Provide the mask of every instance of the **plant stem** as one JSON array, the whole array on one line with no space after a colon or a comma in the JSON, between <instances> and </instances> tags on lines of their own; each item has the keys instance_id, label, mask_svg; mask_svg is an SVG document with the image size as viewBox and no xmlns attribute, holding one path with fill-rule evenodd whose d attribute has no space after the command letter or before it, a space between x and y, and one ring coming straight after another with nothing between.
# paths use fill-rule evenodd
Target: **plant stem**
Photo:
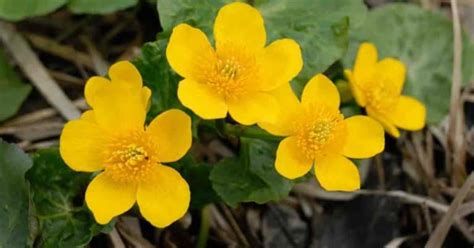
<instances>
[{"instance_id":1,"label":"plant stem","mask_svg":"<svg viewBox=\"0 0 474 248\"><path fill-rule=\"evenodd\" d=\"M210 205L207 205L201 209L201 220L199 233L196 248L205 248L207 245L208 235L209 237L210 221L211 216L210 213Z\"/></svg>"}]
</instances>

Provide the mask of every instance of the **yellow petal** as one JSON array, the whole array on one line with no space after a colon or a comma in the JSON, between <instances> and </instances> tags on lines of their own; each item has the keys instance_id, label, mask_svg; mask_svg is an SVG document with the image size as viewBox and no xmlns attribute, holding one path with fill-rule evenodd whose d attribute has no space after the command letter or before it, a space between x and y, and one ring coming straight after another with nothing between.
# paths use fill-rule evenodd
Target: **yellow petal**
<instances>
[{"instance_id":1,"label":"yellow petal","mask_svg":"<svg viewBox=\"0 0 474 248\"><path fill-rule=\"evenodd\" d=\"M359 84L364 81L370 80L373 76L378 57L377 53L377 49L374 44L370 43L362 43L359 48L356 58L354 66L353 73L356 84Z\"/></svg>"},{"instance_id":2,"label":"yellow petal","mask_svg":"<svg viewBox=\"0 0 474 248\"><path fill-rule=\"evenodd\" d=\"M82 113L81 118L80 116L80 120L87 121L89 122L96 123L96 122L93 110L87 110L86 112Z\"/></svg>"},{"instance_id":3,"label":"yellow petal","mask_svg":"<svg viewBox=\"0 0 474 248\"><path fill-rule=\"evenodd\" d=\"M157 164L151 172L149 179L139 184L137 196L137 201L142 215L152 224L157 227L162 228L171 224L183 216L186 212L189 206L190 200L190 191L187 182L181 177L179 173L170 167L158 165Z\"/></svg>"},{"instance_id":4,"label":"yellow petal","mask_svg":"<svg viewBox=\"0 0 474 248\"><path fill-rule=\"evenodd\" d=\"M179 83L178 92L178 97L182 104L193 111L197 115L204 119L215 119L222 118L226 117L227 111L227 106L223 98L213 92L209 87L204 84L197 83L196 81L189 79L184 79Z\"/></svg>"},{"instance_id":5,"label":"yellow petal","mask_svg":"<svg viewBox=\"0 0 474 248\"><path fill-rule=\"evenodd\" d=\"M269 93L274 96L277 101L280 110L278 114L275 122L259 122L258 125L265 130L270 133L274 135L281 136L288 136L293 133L292 124L301 107L301 105L297 97L294 93L289 83L286 83Z\"/></svg>"},{"instance_id":6,"label":"yellow petal","mask_svg":"<svg viewBox=\"0 0 474 248\"><path fill-rule=\"evenodd\" d=\"M102 129L95 123L82 119L68 122L64 127L60 137L60 152L61 156L67 165L72 169L76 171L94 172L103 169L103 151L106 144L106 135Z\"/></svg>"},{"instance_id":7,"label":"yellow petal","mask_svg":"<svg viewBox=\"0 0 474 248\"><path fill-rule=\"evenodd\" d=\"M252 125L258 122L275 122L279 111L278 104L274 96L267 93L259 92L254 92L237 99L227 102L230 114L234 120L244 125Z\"/></svg>"},{"instance_id":8,"label":"yellow petal","mask_svg":"<svg viewBox=\"0 0 474 248\"><path fill-rule=\"evenodd\" d=\"M345 75L349 82L349 85L353 96L359 106L364 107L366 106L366 101L365 97L363 93L357 85L353 76L353 74L351 70L346 69L344 72Z\"/></svg>"},{"instance_id":9,"label":"yellow petal","mask_svg":"<svg viewBox=\"0 0 474 248\"><path fill-rule=\"evenodd\" d=\"M262 66L261 73L263 84L261 89L267 90L271 90L276 88L283 84L290 82L302 70L303 63L300 46L293 40L289 39L281 39L276 41L275 41L265 48L259 60L259 64Z\"/></svg>"},{"instance_id":10,"label":"yellow petal","mask_svg":"<svg viewBox=\"0 0 474 248\"><path fill-rule=\"evenodd\" d=\"M128 61L119 61L121 62L117 62L110 67L109 72L109 76L113 82L117 81L118 82L124 82L128 84L134 89L141 89L142 85L142 78L139 72L133 64Z\"/></svg>"},{"instance_id":11,"label":"yellow petal","mask_svg":"<svg viewBox=\"0 0 474 248\"><path fill-rule=\"evenodd\" d=\"M354 191L360 189L360 178L359 173L357 168L352 161L341 155L336 155L332 156L323 157L315 161L315 175L320 184L322 188L328 191Z\"/></svg>"},{"instance_id":12,"label":"yellow petal","mask_svg":"<svg viewBox=\"0 0 474 248\"><path fill-rule=\"evenodd\" d=\"M374 111L371 108L367 107L366 110L368 115L379 122L383 127L387 133L396 138L397 138L400 136L400 132L399 131L392 121L385 116Z\"/></svg>"},{"instance_id":13,"label":"yellow petal","mask_svg":"<svg viewBox=\"0 0 474 248\"><path fill-rule=\"evenodd\" d=\"M369 117L360 115L358 116L354 116L344 120L347 129L347 133L345 145L343 149L343 155L353 158L366 158L371 157L383 151L385 143L384 138L384 130L382 126L376 121Z\"/></svg>"},{"instance_id":14,"label":"yellow petal","mask_svg":"<svg viewBox=\"0 0 474 248\"><path fill-rule=\"evenodd\" d=\"M148 135L152 138L157 147L156 151L160 162L173 162L184 156L186 152L190 149L192 142L191 119L187 114L180 110L176 109L171 109L160 114L151 122L146 131Z\"/></svg>"},{"instance_id":15,"label":"yellow petal","mask_svg":"<svg viewBox=\"0 0 474 248\"><path fill-rule=\"evenodd\" d=\"M94 77L89 78L87 82L86 83L84 92L86 101L87 102L89 106L94 107L94 100L97 93L97 92L105 86L109 85L111 82L107 79L102 77L96 76L92 76Z\"/></svg>"},{"instance_id":16,"label":"yellow petal","mask_svg":"<svg viewBox=\"0 0 474 248\"><path fill-rule=\"evenodd\" d=\"M248 51L257 51L265 46L266 38L266 34L263 19L261 15L256 9L245 3L236 2L234 3L228 4L220 9L215 20L214 27L214 35L216 42L216 47L218 52L223 47L230 44L236 44Z\"/></svg>"},{"instance_id":17,"label":"yellow petal","mask_svg":"<svg viewBox=\"0 0 474 248\"><path fill-rule=\"evenodd\" d=\"M93 179L86 190L85 199L88 207L92 212L96 220L100 224L107 224L113 218L129 210L134 205L136 198L137 186L130 183L123 183L115 181L106 172L100 174Z\"/></svg>"},{"instance_id":18,"label":"yellow petal","mask_svg":"<svg viewBox=\"0 0 474 248\"><path fill-rule=\"evenodd\" d=\"M151 99L152 91L146 86L142 88L142 102L145 108L145 110L147 113L151 106Z\"/></svg>"},{"instance_id":19,"label":"yellow petal","mask_svg":"<svg viewBox=\"0 0 474 248\"><path fill-rule=\"evenodd\" d=\"M294 179L303 176L310 170L313 163L312 159L307 159L300 151L297 145L297 137L289 137L281 141L278 147L276 156L275 165L277 172L281 175L285 177L290 179Z\"/></svg>"},{"instance_id":20,"label":"yellow petal","mask_svg":"<svg viewBox=\"0 0 474 248\"><path fill-rule=\"evenodd\" d=\"M126 131L143 129L146 114L142 98L141 91L135 91L131 90L129 85L122 83L114 83L109 86L104 87L98 91L95 100L95 104L94 111L97 122L103 128L112 132Z\"/></svg>"},{"instance_id":21,"label":"yellow petal","mask_svg":"<svg viewBox=\"0 0 474 248\"><path fill-rule=\"evenodd\" d=\"M214 51L209 42L205 34L200 30L192 27L186 24L180 24L173 29L166 51L167 60L172 68L180 75L185 78L189 78L196 79L196 74L198 74L203 64L212 64L215 59Z\"/></svg>"},{"instance_id":22,"label":"yellow petal","mask_svg":"<svg viewBox=\"0 0 474 248\"><path fill-rule=\"evenodd\" d=\"M414 131L422 129L425 125L426 119L426 109L424 105L419 101L411 97L407 96L401 96L396 107L394 111L389 113L388 117L393 121L394 125L403 129L410 130Z\"/></svg>"},{"instance_id":23,"label":"yellow petal","mask_svg":"<svg viewBox=\"0 0 474 248\"><path fill-rule=\"evenodd\" d=\"M395 87L398 93L401 93L402 91L405 80L406 74L406 68L404 64L400 61L396 59L392 58L384 58L386 59L381 60L376 66L377 73L381 75L384 79L388 80L389 83L394 83L393 87Z\"/></svg>"},{"instance_id":24,"label":"yellow petal","mask_svg":"<svg viewBox=\"0 0 474 248\"><path fill-rule=\"evenodd\" d=\"M337 88L332 81L322 74L317 74L308 82L304 88L302 95L302 99L301 101L303 105L324 105L333 108L338 109L340 102L340 97Z\"/></svg>"}]
</instances>

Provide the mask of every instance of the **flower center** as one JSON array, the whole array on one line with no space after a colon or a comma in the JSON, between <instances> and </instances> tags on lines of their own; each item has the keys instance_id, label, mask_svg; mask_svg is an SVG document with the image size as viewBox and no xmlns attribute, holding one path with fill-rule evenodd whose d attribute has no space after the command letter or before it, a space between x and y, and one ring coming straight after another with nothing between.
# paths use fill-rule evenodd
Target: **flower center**
<instances>
[{"instance_id":1,"label":"flower center","mask_svg":"<svg viewBox=\"0 0 474 248\"><path fill-rule=\"evenodd\" d=\"M319 156L322 156L327 153L334 153L339 151L344 143L345 139L345 125L343 121L344 117L338 110L323 106L314 106L316 107L307 108L301 119L297 120L296 124L295 124L297 132L297 145L309 159L314 159Z\"/></svg>"},{"instance_id":2,"label":"flower center","mask_svg":"<svg viewBox=\"0 0 474 248\"><path fill-rule=\"evenodd\" d=\"M218 52L216 60L211 67L205 68L201 80L211 87L216 93L227 99L233 100L238 99L241 95L246 93L255 82L258 82L256 61L254 56L243 49L230 45L222 47Z\"/></svg>"},{"instance_id":3,"label":"flower center","mask_svg":"<svg viewBox=\"0 0 474 248\"><path fill-rule=\"evenodd\" d=\"M144 148L135 144L131 144L124 147L120 150L114 151L112 153L111 160L114 160L129 166L133 166L144 161L148 159L148 154L144 149Z\"/></svg>"},{"instance_id":4,"label":"flower center","mask_svg":"<svg viewBox=\"0 0 474 248\"><path fill-rule=\"evenodd\" d=\"M399 92L395 86L391 81L381 78L367 82L365 86L363 91L367 100L367 105L376 111L380 113L386 113L392 111L396 104L400 95Z\"/></svg>"},{"instance_id":5,"label":"flower center","mask_svg":"<svg viewBox=\"0 0 474 248\"><path fill-rule=\"evenodd\" d=\"M227 80L233 80L236 78L237 74L242 68L242 67L235 58L231 57L232 58L223 59L219 59L217 63L217 67L218 75L222 77L222 79Z\"/></svg>"},{"instance_id":6,"label":"flower center","mask_svg":"<svg viewBox=\"0 0 474 248\"><path fill-rule=\"evenodd\" d=\"M150 170L157 162L153 153L154 149L154 143L146 135L142 130L125 136L118 136L112 139L105 153L105 172L110 174L115 180L126 183L133 182L140 182L147 174L148 176Z\"/></svg>"}]
</instances>

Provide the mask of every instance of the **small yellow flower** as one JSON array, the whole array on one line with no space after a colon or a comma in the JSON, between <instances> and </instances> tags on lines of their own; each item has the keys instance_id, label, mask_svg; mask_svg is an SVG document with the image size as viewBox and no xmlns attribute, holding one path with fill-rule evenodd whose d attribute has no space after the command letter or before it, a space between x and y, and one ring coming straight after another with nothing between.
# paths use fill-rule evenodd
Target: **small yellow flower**
<instances>
[{"instance_id":1,"label":"small yellow flower","mask_svg":"<svg viewBox=\"0 0 474 248\"><path fill-rule=\"evenodd\" d=\"M421 102L411 97L401 95L406 75L406 69L404 64L399 60L392 58L388 58L378 61L377 48L371 43L363 43L359 48L353 71L347 69L345 72L350 84L352 92L357 102L361 107L365 107L367 114L380 122L388 133L395 137L401 136L398 128L414 131L422 129L425 125L426 117L426 108Z\"/></svg>"},{"instance_id":2,"label":"small yellow flower","mask_svg":"<svg viewBox=\"0 0 474 248\"><path fill-rule=\"evenodd\" d=\"M360 188L360 178L357 167L346 157L355 158L366 158L371 157L383 151L384 147L384 132L382 126L368 116L355 116L345 119L339 110L340 97L336 87L329 79L322 74L318 74L311 79L304 88L300 102L293 92L289 85L284 85L276 90L274 94L279 101L281 110L276 123L259 123L260 126L272 134L286 137L279 145L276 156L275 166L278 173L287 178L292 179L303 176L310 170L314 163L315 174L322 187L327 190L353 191Z\"/></svg>"},{"instance_id":3,"label":"small yellow flower","mask_svg":"<svg viewBox=\"0 0 474 248\"><path fill-rule=\"evenodd\" d=\"M296 42L290 39L280 39L265 47L266 35L263 18L255 8L243 3L236 2L226 5L219 10L214 25L215 51L203 32L186 24L177 25L173 30L166 52L167 58L170 65L176 72L184 78L179 84L178 97L183 104L204 119L216 119L226 117L227 111L239 123L247 125L254 124L259 121L273 121L278 112L278 105L275 98L268 92L283 84L287 83L299 73L302 67L302 59L300 47Z\"/></svg>"},{"instance_id":4,"label":"small yellow flower","mask_svg":"<svg viewBox=\"0 0 474 248\"><path fill-rule=\"evenodd\" d=\"M155 118L148 126L144 128L145 118L151 92L148 88L142 86L142 79L136 68L130 62L120 62L113 65L109 71L110 80L100 77L93 77L88 80L85 90L85 97L92 109L84 113L80 119L68 122L63 129L60 140L60 153L67 165L76 171L92 172L101 171L92 181L87 188L85 199L97 222L101 224L107 223L114 217L127 211L137 202L143 216L154 225L158 227L165 227L183 216L189 207L190 193L188 185L178 172L162 163L175 161L181 158L189 149L192 143L191 120L184 112L175 109L166 111Z\"/></svg>"}]
</instances>

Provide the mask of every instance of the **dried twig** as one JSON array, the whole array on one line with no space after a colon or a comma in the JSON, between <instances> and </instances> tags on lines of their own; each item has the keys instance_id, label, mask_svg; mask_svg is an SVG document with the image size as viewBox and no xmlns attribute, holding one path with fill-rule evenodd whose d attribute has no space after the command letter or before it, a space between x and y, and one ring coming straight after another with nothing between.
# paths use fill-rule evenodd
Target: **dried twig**
<instances>
[{"instance_id":1,"label":"dried twig","mask_svg":"<svg viewBox=\"0 0 474 248\"><path fill-rule=\"evenodd\" d=\"M43 95L49 103L55 107L60 112L62 116L68 120L76 119L80 116L80 112L71 102L61 89L47 72L47 70L41 62L23 37L15 30L13 26L0 20L0 37L6 47L10 50L12 55L26 75L35 86Z\"/></svg>"},{"instance_id":2,"label":"dried twig","mask_svg":"<svg viewBox=\"0 0 474 248\"><path fill-rule=\"evenodd\" d=\"M386 248L396 248L401 247L401 246L404 242L408 240L415 239L419 238L427 234L423 233L420 233L420 234L404 236L395 238L385 245L383 246Z\"/></svg>"},{"instance_id":3,"label":"dried twig","mask_svg":"<svg viewBox=\"0 0 474 248\"><path fill-rule=\"evenodd\" d=\"M228 244L228 246L235 246L237 245L235 234L231 229L230 226L227 221L222 215L214 204L212 204L211 206L210 204L211 218L211 224L217 236Z\"/></svg>"},{"instance_id":4,"label":"dried twig","mask_svg":"<svg viewBox=\"0 0 474 248\"><path fill-rule=\"evenodd\" d=\"M456 214L458 209L474 184L474 173L472 173L465 182L462 187L457 194L450 206L448 210L440 222L439 222L434 231L431 235L425 247L440 247L445 239L448 232L452 224L455 220L457 218Z\"/></svg>"},{"instance_id":5,"label":"dried twig","mask_svg":"<svg viewBox=\"0 0 474 248\"><path fill-rule=\"evenodd\" d=\"M53 78L58 80L58 81L67 83L75 85L84 87L85 83L85 81L80 78L76 77L60 71L50 70L48 70L49 73Z\"/></svg>"},{"instance_id":6,"label":"dried twig","mask_svg":"<svg viewBox=\"0 0 474 248\"><path fill-rule=\"evenodd\" d=\"M140 227L138 221L139 220L135 218L133 219L131 218L127 219L123 218L119 218L116 228L118 231L122 236L125 241L134 247L147 248L153 248L154 246L147 240L141 235Z\"/></svg>"},{"instance_id":7,"label":"dried twig","mask_svg":"<svg viewBox=\"0 0 474 248\"><path fill-rule=\"evenodd\" d=\"M6 127L19 126L29 124L36 122L55 116L58 112L56 109L52 108L46 108L38 110L23 115L15 118L4 123L0 128L0 130L1 130ZM82 110L84 110L88 109L87 103L86 103L84 99L79 99L72 102L77 107Z\"/></svg>"},{"instance_id":8,"label":"dried twig","mask_svg":"<svg viewBox=\"0 0 474 248\"><path fill-rule=\"evenodd\" d=\"M86 54L77 50L70 46L60 44L56 41L44 36L33 33L26 33L25 36L31 43L34 47L40 50L51 54L66 60L74 63L78 63L90 69L94 69L93 66L93 62L91 58Z\"/></svg>"},{"instance_id":9,"label":"dried twig","mask_svg":"<svg viewBox=\"0 0 474 248\"><path fill-rule=\"evenodd\" d=\"M308 187L303 186L306 184L299 184L294 187L293 191L305 195L312 197L328 200L345 201L350 200L354 198L359 195L378 195L382 196L395 197L400 199L408 203L417 204L424 204L429 207L439 212L443 212L444 213L448 211L448 206L442 203L440 203L429 198L409 193L404 191L396 190L391 191L373 190L362 190L351 192L328 192L321 189L315 188L314 185L312 190Z\"/></svg>"},{"instance_id":10,"label":"dried twig","mask_svg":"<svg viewBox=\"0 0 474 248\"><path fill-rule=\"evenodd\" d=\"M13 135L23 140L33 141L47 138L56 137L59 135L65 123L61 120L53 119L54 120L49 120L38 123L34 123L22 126L13 126L0 128L0 135Z\"/></svg>"},{"instance_id":11,"label":"dried twig","mask_svg":"<svg viewBox=\"0 0 474 248\"><path fill-rule=\"evenodd\" d=\"M231 211L226 205L221 204L220 207L221 208L224 215L231 227L242 246L246 247L250 247L250 246L249 242L244 234L241 229Z\"/></svg>"},{"instance_id":12,"label":"dried twig","mask_svg":"<svg viewBox=\"0 0 474 248\"><path fill-rule=\"evenodd\" d=\"M429 233L432 233L433 229L433 225L431 219L428 207L426 205L422 204L421 207L421 211L422 209L423 216L425 220L427 228Z\"/></svg>"},{"instance_id":13,"label":"dried twig","mask_svg":"<svg viewBox=\"0 0 474 248\"><path fill-rule=\"evenodd\" d=\"M383 163L383 158L381 153L374 158L374 162L378 177L379 181L378 187L382 190L385 189L386 185L385 173Z\"/></svg>"},{"instance_id":14,"label":"dried twig","mask_svg":"<svg viewBox=\"0 0 474 248\"><path fill-rule=\"evenodd\" d=\"M470 202L465 203L459 207L457 214L461 217L464 217L469 215L473 213L474 213L474 201L470 201Z\"/></svg>"},{"instance_id":15,"label":"dried twig","mask_svg":"<svg viewBox=\"0 0 474 248\"><path fill-rule=\"evenodd\" d=\"M126 248L126 247L119 234L116 228L112 228L114 229L109 233L107 235L109 238L111 243L114 248Z\"/></svg>"},{"instance_id":16,"label":"dried twig","mask_svg":"<svg viewBox=\"0 0 474 248\"><path fill-rule=\"evenodd\" d=\"M461 103L461 91L462 73L461 69L462 61L462 38L460 22L458 9L457 0L451 0L451 7L453 18L454 51L452 79L451 96L448 131L447 140L448 147L447 156L449 156L448 162L451 162L452 172L452 177L454 185L459 185L462 181L465 175L466 175L465 164L465 140L463 136L464 127L463 112L463 107Z\"/></svg>"},{"instance_id":17,"label":"dried twig","mask_svg":"<svg viewBox=\"0 0 474 248\"><path fill-rule=\"evenodd\" d=\"M93 67L95 71L98 75L106 75L109 67L108 63L103 57L89 38L83 36L82 35L81 40L86 46L91 57L93 65Z\"/></svg>"},{"instance_id":18,"label":"dried twig","mask_svg":"<svg viewBox=\"0 0 474 248\"><path fill-rule=\"evenodd\" d=\"M429 207L437 211L442 212L447 212L448 210L448 206L444 204L440 203L429 198L413 194L408 193L408 192L396 190L392 191L379 191L365 190L361 190L357 192L355 192L355 193L363 195L378 195L394 197L398 198L408 203L420 204L420 205L424 204Z\"/></svg>"},{"instance_id":19,"label":"dried twig","mask_svg":"<svg viewBox=\"0 0 474 248\"><path fill-rule=\"evenodd\" d=\"M28 141L24 142L23 145L19 145L23 150L28 151L32 151L34 150L47 148L54 147L59 145L59 142L56 138L55 140L51 140L38 142L36 143L32 143Z\"/></svg>"}]
</instances>

